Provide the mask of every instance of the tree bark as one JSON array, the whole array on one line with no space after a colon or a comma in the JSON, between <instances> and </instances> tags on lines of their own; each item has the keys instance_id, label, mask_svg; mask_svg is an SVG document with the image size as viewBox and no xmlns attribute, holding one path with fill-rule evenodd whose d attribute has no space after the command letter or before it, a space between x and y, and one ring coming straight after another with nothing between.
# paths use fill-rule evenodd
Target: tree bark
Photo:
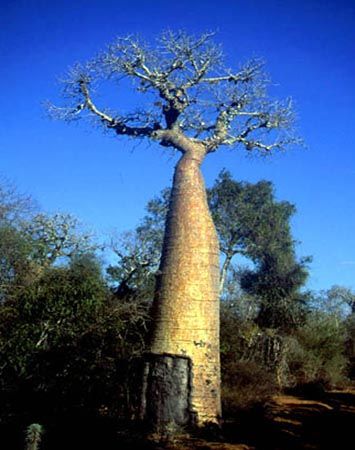
<instances>
[{"instance_id":1,"label":"tree bark","mask_svg":"<svg viewBox=\"0 0 355 450\"><path fill-rule=\"evenodd\" d=\"M200 169L200 165L205 155L198 146L184 153L176 167L165 233L161 264L157 277L156 293L153 305L153 327L151 337L150 353L154 355L167 355L188 358L191 364L185 366L191 373L180 376L183 384L187 378L191 380L188 393L181 391L184 397L178 404L187 406L187 415L179 414L183 419L181 425L194 421L198 425L209 423L218 423L221 414L220 395L219 322L219 250L217 234L209 211L204 182ZM163 417L157 413L153 413L155 399L148 394L151 390L148 385L146 392L146 403L154 403L144 410L164 421ZM159 384L161 392L169 391L169 386L164 384L164 379L160 378ZM146 376L148 380L155 369L148 361ZM164 394L160 393L160 403L164 403ZM163 357L161 364L167 364Z\"/></svg>"},{"instance_id":2,"label":"tree bark","mask_svg":"<svg viewBox=\"0 0 355 450\"><path fill-rule=\"evenodd\" d=\"M232 259L234 255L235 254L227 253L224 261L222 266L220 278L220 285L219 283L220 289L220 296L223 292L223 291L226 279L227 273L228 270Z\"/></svg>"},{"instance_id":3,"label":"tree bark","mask_svg":"<svg viewBox=\"0 0 355 450\"><path fill-rule=\"evenodd\" d=\"M192 373L191 366L191 359L185 356L162 354L151 354L146 356L144 367L144 372L143 395L140 414L143 419L145 419L150 431L161 434L165 434L175 433L180 428L193 423L193 418L191 415L191 377Z\"/></svg>"}]
</instances>

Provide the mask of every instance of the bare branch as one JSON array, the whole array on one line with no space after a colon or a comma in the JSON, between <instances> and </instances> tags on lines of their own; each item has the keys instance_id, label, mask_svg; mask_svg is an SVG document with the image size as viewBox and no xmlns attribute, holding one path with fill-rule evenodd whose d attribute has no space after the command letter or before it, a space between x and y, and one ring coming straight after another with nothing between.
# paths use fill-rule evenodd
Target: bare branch
<instances>
[{"instance_id":1,"label":"bare branch","mask_svg":"<svg viewBox=\"0 0 355 450\"><path fill-rule=\"evenodd\" d=\"M83 80L79 80L78 82L81 91L85 100L85 103L81 105L82 109L86 107L93 113L98 116L101 120L107 123L109 127L113 127L115 124L115 119L106 114L98 109L94 104L89 94L89 91L86 82Z\"/></svg>"},{"instance_id":2,"label":"bare branch","mask_svg":"<svg viewBox=\"0 0 355 450\"><path fill-rule=\"evenodd\" d=\"M248 151L255 149L259 150L264 153L269 152L275 149L282 149L291 144L300 144L301 140L293 136L291 131L295 120L293 109L292 100L288 99L285 103L265 101L258 101L258 110L250 111L246 111L242 102L235 101L231 103L220 111L217 117L213 135L204 141L208 152L213 152L221 145L233 145L238 143L243 144ZM276 133L275 138L273 138L273 133ZM283 133L285 137L280 137Z\"/></svg>"},{"instance_id":3,"label":"bare branch","mask_svg":"<svg viewBox=\"0 0 355 450\"><path fill-rule=\"evenodd\" d=\"M243 144L247 150L254 149L265 152L298 142L296 138L290 138L294 119L292 102L281 103L271 100L267 94L268 78L263 69L263 61L253 59L235 71L223 66L221 48L212 41L214 33L206 33L196 37L182 32L167 31L160 36L155 47L151 47L135 37L130 36L118 39L103 52L84 65L75 65L64 81L63 97L70 100L65 107L48 106L48 110L59 119L74 120L85 116L85 111L92 117L96 117L105 128L126 136L152 138L164 146L172 146L182 151L182 145L197 143L205 146L207 152L212 152L222 145ZM100 81L119 82L124 79L131 81L136 93L153 95L151 107L124 114L106 108L101 110L93 100L93 92Z\"/></svg>"},{"instance_id":4,"label":"bare branch","mask_svg":"<svg viewBox=\"0 0 355 450\"><path fill-rule=\"evenodd\" d=\"M252 151L254 148L266 154L276 149L283 150L287 145L292 144L299 144L302 142L298 139L294 138L285 139L276 141L270 144L266 144L260 141L256 141L250 140L238 136L236 137L232 137L224 139L223 145L233 145L239 143L243 144L247 151Z\"/></svg>"},{"instance_id":5,"label":"bare branch","mask_svg":"<svg viewBox=\"0 0 355 450\"><path fill-rule=\"evenodd\" d=\"M226 75L222 76L211 77L201 78L200 82L204 83L215 84L226 82L235 83L233 84L242 83L248 83L258 79L256 78L262 74L262 69L264 65L263 61L259 60L251 60L238 72L234 74L230 71Z\"/></svg>"}]
</instances>

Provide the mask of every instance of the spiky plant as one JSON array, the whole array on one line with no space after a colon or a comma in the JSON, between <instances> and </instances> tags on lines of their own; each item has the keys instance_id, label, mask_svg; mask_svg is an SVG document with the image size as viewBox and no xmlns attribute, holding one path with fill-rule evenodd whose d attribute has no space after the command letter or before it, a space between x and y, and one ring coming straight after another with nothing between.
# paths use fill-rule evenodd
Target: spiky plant
<instances>
[{"instance_id":1,"label":"spiky plant","mask_svg":"<svg viewBox=\"0 0 355 450\"><path fill-rule=\"evenodd\" d=\"M34 424L29 425L26 430L26 445L25 449L28 450L38 450L39 448L39 444L40 444L43 433L43 426L37 423L32 423Z\"/></svg>"}]
</instances>

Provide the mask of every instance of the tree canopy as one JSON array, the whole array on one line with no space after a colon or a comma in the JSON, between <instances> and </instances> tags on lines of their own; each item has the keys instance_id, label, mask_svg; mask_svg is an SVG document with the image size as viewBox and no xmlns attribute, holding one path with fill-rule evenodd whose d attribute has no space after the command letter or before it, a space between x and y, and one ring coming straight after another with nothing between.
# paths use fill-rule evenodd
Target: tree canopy
<instances>
[{"instance_id":1,"label":"tree canopy","mask_svg":"<svg viewBox=\"0 0 355 450\"><path fill-rule=\"evenodd\" d=\"M158 141L161 145L171 147L184 152L189 143L202 145L207 153L215 151L221 145L242 145L248 151L255 150L264 154L276 149L281 150L300 141L294 134L294 114L291 100L280 101L271 99L267 93L270 82L262 61L251 59L234 71L226 65L221 47L213 41L214 33L205 33L199 36L193 36L181 31L177 32L167 31L159 36L153 46L138 37L130 36L119 38L88 62L74 65L62 79L63 97L67 100L64 106L48 105L49 110L54 117L70 121L83 117L93 118L105 128L119 135L137 138L148 138ZM135 94L145 94L147 100L142 108L140 98L137 102L140 106L126 113L123 101L118 109L114 106L120 103L117 85L127 86L127 79ZM101 87L103 91L105 82L112 83L113 94L118 93L111 105L100 106L95 94Z\"/></svg>"}]
</instances>

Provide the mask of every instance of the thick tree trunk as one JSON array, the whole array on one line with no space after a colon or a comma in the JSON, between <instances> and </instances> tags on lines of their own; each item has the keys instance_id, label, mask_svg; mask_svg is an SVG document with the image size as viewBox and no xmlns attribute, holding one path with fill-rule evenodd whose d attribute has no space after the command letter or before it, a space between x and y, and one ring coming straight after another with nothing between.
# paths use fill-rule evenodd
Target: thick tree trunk
<instances>
[{"instance_id":1,"label":"thick tree trunk","mask_svg":"<svg viewBox=\"0 0 355 450\"><path fill-rule=\"evenodd\" d=\"M153 365L148 359L146 370L146 403L153 403L145 407L145 415L149 414L156 417L158 428L164 421L181 425L194 421L199 425L211 422L218 423L221 412L220 397L219 324L219 251L217 235L208 207L205 188L200 166L204 155L190 150L182 156L176 167L165 234L161 264L157 280L156 294L153 307L153 325L150 350L152 355L161 355L160 362L156 358ZM173 370L174 365L168 358L186 358L191 362L182 366L179 362L180 374L176 372L184 388L176 389L176 378L172 383L170 375L159 377L158 384L156 373ZM173 390L179 411L175 418L169 413L165 418L161 405L170 401ZM160 389L159 400L150 394ZM186 414L181 410L186 409Z\"/></svg>"}]
</instances>

